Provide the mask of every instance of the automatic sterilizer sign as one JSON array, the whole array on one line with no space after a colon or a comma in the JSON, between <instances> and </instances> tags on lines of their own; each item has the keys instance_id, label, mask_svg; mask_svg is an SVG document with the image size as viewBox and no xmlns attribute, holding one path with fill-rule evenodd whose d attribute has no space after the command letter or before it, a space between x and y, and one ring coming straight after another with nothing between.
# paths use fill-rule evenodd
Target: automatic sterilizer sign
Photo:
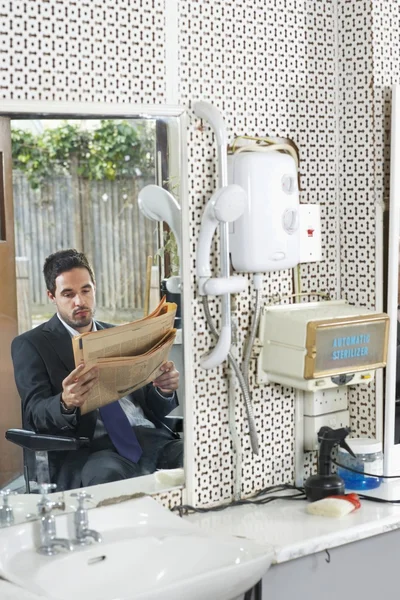
<instances>
[{"instance_id":1,"label":"automatic sterilizer sign","mask_svg":"<svg viewBox=\"0 0 400 600\"><path fill-rule=\"evenodd\" d=\"M358 334L360 335L355 335L343 337L335 337L332 344L333 348L332 355L332 360L342 360L350 358L356 358L366 356L369 354L369 346L371 338L370 334Z\"/></svg>"},{"instance_id":2,"label":"automatic sterilizer sign","mask_svg":"<svg viewBox=\"0 0 400 600\"><path fill-rule=\"evenodd\" d=\"M315 372L322 372L339 369L343 372L349 372L353 369L358 370L362 367L368 368L372 365L384 363L386 327L385 320L370 321L361 323L342 324L338 326L317 328L316 337L316 357Z\"/></svg>"}]
</instances>

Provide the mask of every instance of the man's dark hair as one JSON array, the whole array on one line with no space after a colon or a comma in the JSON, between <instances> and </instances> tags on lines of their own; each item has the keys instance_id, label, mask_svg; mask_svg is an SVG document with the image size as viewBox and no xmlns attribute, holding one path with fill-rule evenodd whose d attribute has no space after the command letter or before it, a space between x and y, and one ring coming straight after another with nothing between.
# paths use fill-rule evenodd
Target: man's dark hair
<instances>
[{"instance_id":1,"label":"man's dark hair","mask_svg":"<svg viewBox=\"0 0 400 600\"><path fill-rule=\"evenodd\" d=\"M43 268L43 272L47 289L54 297L56 289L56 278L61 274L76 268L84 268L88 270L93 284L95 284L95 278L93 270L88 260L84 254L74 249L66 249L54 253L48 256L45 260Z\"/></svg>"}]
</instances>

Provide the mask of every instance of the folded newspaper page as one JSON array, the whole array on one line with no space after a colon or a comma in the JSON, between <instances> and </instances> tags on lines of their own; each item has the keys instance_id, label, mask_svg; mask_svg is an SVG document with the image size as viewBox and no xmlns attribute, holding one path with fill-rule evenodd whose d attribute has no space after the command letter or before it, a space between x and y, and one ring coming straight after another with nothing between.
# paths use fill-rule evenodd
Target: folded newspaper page
<instances>
[{"instance_id":1,"label":"folded newspaper page","mask_svg":"<svg viewBox=\"0 0 400 600\"><path fill-rule=\"evenodd\" d=\"M86 401L81 408L81 415L89 412L116 400L136 390L157 378L162 372L160 367L167 359L176 334L176 329L171 329L155 348L142 355L130 357L99 359L97 365L99 372L99 378L97 383L91 390Z\"/></svg>"},{"instance_id":2,"label":"folded newspaper page","mask_svg":"<svg viewBox=\"0 0 400 600\"><path fill-rule=\"evenodd\" d=\"M176 304L166 302L164 297L156 309L149 315L134 322L106 329L81 334L73 338L73 348L76 367L82 362L86 364L85 372L96 364L99 371L99 378L97 383L91 390L85 403L81 408L81 415L89 412L116 400L132 392L157 378L161 373L161 365L168 359L168 355L176 335L176 331L173 326L176 310Z\"/></svg>"}]
</instances>

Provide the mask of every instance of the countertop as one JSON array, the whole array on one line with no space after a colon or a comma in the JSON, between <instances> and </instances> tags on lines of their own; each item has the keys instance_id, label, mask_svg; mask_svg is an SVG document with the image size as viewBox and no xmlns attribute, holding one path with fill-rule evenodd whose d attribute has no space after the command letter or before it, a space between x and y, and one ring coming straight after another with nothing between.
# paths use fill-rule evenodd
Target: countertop
<instances>
[{"instance_id":1,"label":"countertop","mask_svg":"<svg viewBox=\"0 0 400 600\"><path fill-rule=\"evenodd\" d=\"M400 528L400 505L383 504L364 500L360 509L341 518L332 518L309 515L305 510L306 500L290 500L284 498L262 505L248 505L228 508L218 512L196 513L183 517L202 529L218 534L242 536L271 545L275 552L274 564L278 564L321 551L340 546ZM40 600L38 596L25 591L3 580L0 580L0 599L5 600Z\"/></svg>"},{"instance_id":2,"label":"countertop","mask_svg":"<svg viewBox=\"0 0 400 600\"><path fill-rule=\"evenodd\" d=\"M246 537L262 543L269 543L275 550L275 564L284 562L331 548L343 545L400 528L400 506L363 500L361 508L341 518L323 517L308 514L305 509L307 501L281 499L262 505L245 505L229 508L218 512L196 513L183 517L201 528L218 533L223 533Z\"/></svg>"}]
</instances>

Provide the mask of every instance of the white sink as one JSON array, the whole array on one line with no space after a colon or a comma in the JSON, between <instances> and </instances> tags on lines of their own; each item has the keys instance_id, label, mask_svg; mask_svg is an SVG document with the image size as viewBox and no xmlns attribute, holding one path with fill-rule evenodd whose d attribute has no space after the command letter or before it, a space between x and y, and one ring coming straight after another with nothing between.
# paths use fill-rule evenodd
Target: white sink
<instances>
[{"instance_id":1,"label":"white sink","mask_svg":"<svg viewBox=\"0 0 400 600\"><path fill-rule=\"evenodd\" d=\"M36 552L38 522L22 524L0 531L0 576L40 596L54 600L169 600L231 600L253 586L268 571L273 555L272 548L242 538L214 536L179 518L150 498L146 497L88 511L90 527L102 533L103 542L75 548L73 552L63 551L54 556L44 556ZM56 516L58 537L73 537L72 521L73 515Z\"/></svg>"}]
</instances>

